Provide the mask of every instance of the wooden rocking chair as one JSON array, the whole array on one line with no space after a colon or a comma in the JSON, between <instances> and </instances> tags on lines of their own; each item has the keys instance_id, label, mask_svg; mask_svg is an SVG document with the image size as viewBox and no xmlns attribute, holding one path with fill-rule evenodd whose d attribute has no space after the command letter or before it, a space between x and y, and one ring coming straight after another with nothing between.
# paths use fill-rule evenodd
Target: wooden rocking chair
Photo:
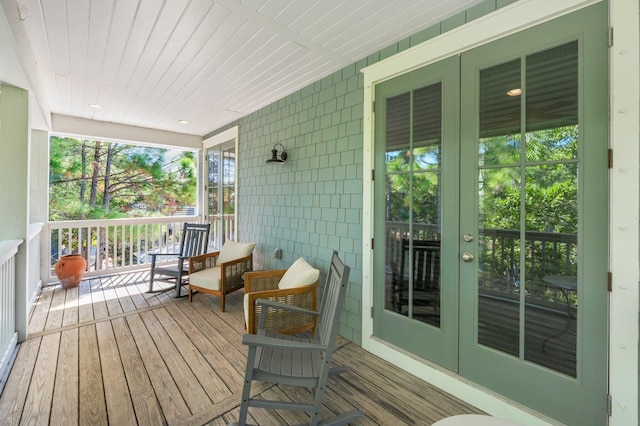
<instances>
[{"instance_id":1,"label":"wooden rocking chair","mask_svg":"<svg viewBox=\"0 0 640 426\"><path fill-rule=\"evenodd\" d=\"M167 282L175 285L175 297L181 297L181 286L186 283L189 271L189 258L193 256L200 255L207 252L210 224L183 223L179 253L148 253L152 260L150 274L149 293L170 291L173 287L164 288L157 290L153 289L154 282ZM157 257L166 258L173 258L177 259L177 264L166 266L157 266Z\"/></svg>"},{"instance_id":2,"label":"wooden rocking chair","mask_svg":"<svg viewBox=\"0 0 640 426\"><path fill-rule=\"evenodd\" d=\"M239 421L231 424L245 426L249 407L301 411L308 412L310 416L309 425L344 425L363 416L362 411L356 410L320 421L320 414L328 377L346 371L344 367L331 369L330 365L334 348L350 270L339 258L337 252L334 252L325 285L320 311L316 312L294 306L258 298L257 304L307 313L318 317L315 336L309 337L298 337L282 334L263 328L267 309L261 309L258 334L244 334L242 344L249 346ZM305 403L299 403L288 401L278 401L250 398L252 381L259 381L305 387L312 390L312 401Z\"/></svg>"}]
</instances>

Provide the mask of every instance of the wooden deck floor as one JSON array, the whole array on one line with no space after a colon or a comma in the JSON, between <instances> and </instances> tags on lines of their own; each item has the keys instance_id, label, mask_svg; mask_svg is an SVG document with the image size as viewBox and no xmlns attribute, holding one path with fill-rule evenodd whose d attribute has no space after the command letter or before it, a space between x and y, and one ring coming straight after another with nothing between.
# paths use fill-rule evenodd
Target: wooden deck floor
<instances>
[{"instance_id":1,"label":"wooden deck floor","mask_svg":"<svg viewBox=\"0 0 640 426\"><path fill-rule=\"evenodd\" d=\"M65 291L58 286L44 288L31 314L28 339L22 343L0 399L0 425L34 424L41 425L224 425L237 419L246 353L239 340L243 334L242 291L230 295L227 300L227 312L220 313L218 299L198 293L191 304L186 298L174 299L170 294L147 294L147 273L138 273L83 280L79 288ZM333 362L351 367L351 371L328 381L323 418L358 407L367 414L356 425L428 425L450 415L481 412L341 338ZM250 421L262 425L282 425L303 423L308 420L305 414L250 409ZM256 388L261 397L297 400L309 396L307 391L295 387L266 385Z\"/></svg>"}]
</instances>

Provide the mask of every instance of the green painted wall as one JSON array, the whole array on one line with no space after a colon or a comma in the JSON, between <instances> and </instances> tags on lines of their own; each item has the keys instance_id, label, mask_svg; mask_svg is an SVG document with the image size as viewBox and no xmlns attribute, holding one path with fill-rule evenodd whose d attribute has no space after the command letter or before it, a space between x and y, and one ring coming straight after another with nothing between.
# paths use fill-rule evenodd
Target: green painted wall
<instances>
[{"instance_id":1,"label":"green painted wall","mask_svg":"<svg viewBox=\"0 0 640 426\"><path fill-rule=\"evenodd\" d=\"M470 9L398 42L237 121L206 135L205 139L235 125L239 125L238 150L238 240L257 242L254 258L256 269L273 269L286 268L301 255L325 274L332 251L337 250L344 262L352 268L339 334L361 345L362 285L362 203L363 173L371 173L363 170L363 78L361 69L514 2L516 0L487 0ZM283 144L289 156L285 165L265 164L275 143ZM282 260L273 259L274 248L282 248Z\"/></svg>"}]
</instances>

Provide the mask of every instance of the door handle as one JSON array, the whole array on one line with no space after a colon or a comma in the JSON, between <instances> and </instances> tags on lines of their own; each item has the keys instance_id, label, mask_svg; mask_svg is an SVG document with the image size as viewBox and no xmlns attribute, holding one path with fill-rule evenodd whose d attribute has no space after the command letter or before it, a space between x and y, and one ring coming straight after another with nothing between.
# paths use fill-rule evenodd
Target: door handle
<instances>
[{"instance_id":1,"label":"door handle","mask_svg":"<svg viewBox=\"0 0 640 426\"><path fill-rule=\"evenodd\" d=\"M470 253L466 252L464 254L463 252L462 259L463 261L468 263L473 261L474 260L474 256Z\"/></svg>"},{"instance_id":2,"label":"door handle","mask_svg":"<svg viewBox=\"0 0 640 426\"><path fill-rule=\"evenodd\" d=\"M464 234L463 238L465 242L472 242L474 238L473 235L469 234Z\"/></svg>"}]
</instances>

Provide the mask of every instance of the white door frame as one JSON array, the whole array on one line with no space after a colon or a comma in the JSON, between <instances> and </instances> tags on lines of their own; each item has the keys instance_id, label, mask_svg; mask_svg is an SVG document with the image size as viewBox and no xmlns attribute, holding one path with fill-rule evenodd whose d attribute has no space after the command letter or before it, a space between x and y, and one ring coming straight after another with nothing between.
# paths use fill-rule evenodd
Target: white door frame
<instances>
[{"instance_id":1,"label":"white door frame","mask_svg":"<svg viewBox=\"0 0 640 426\"><path fill-rule=\"evenodd\" d=\"M235 126L202 141L203 144L201 168L202 184L198 189L202 207L201 215L203 223L208 220L208 205L204 188L208 183L207 169L206 164L207 150L212 147L233 140L235 144L236 166L235 170L234 193L238 194L238 166L237 168L239 154L238 145L238 139L239 127ZM237 241L237 234L238 202L237 204L238 197L236 196L234 209L236 220L236 226L234 227L234 231L233 239Z\"/></svg>"},{"instance_id":2,"label":"white door frame","mask_svg":"<svg viewBox=\"0 0 640 426\"><path fill-rule=\"evenodd\" d=\"M610 144L613 151L613 168L610 175L610 268L614 290L610 295L610 304L609 329L609 366L609 382L612 399L612 412L609 425L638 424L638 317L639 307L638 282L640 274L639 255L640 157L639 152L640 126L638 122L640 98L639 68L639 6L637 0L609 0L610 23L615 29L614 45L610 50ZM376 84L445 58L491 42L598 2L594 0L521 0L487 15L402 52L364 69L363 140L363 170L372 170L374 150L374 115L372 108ZM465 401L493 415L509 418L528 424L547 424L550 419L467 381L452 373L391 346L373 336L373 322L369 315L362 315L362 344L364 348ZM362 312L369 312L373 302L373 277L372 252L373 224L373 183L370 173L363 173L363 276Z\"/></svg>"}]
</instances>

